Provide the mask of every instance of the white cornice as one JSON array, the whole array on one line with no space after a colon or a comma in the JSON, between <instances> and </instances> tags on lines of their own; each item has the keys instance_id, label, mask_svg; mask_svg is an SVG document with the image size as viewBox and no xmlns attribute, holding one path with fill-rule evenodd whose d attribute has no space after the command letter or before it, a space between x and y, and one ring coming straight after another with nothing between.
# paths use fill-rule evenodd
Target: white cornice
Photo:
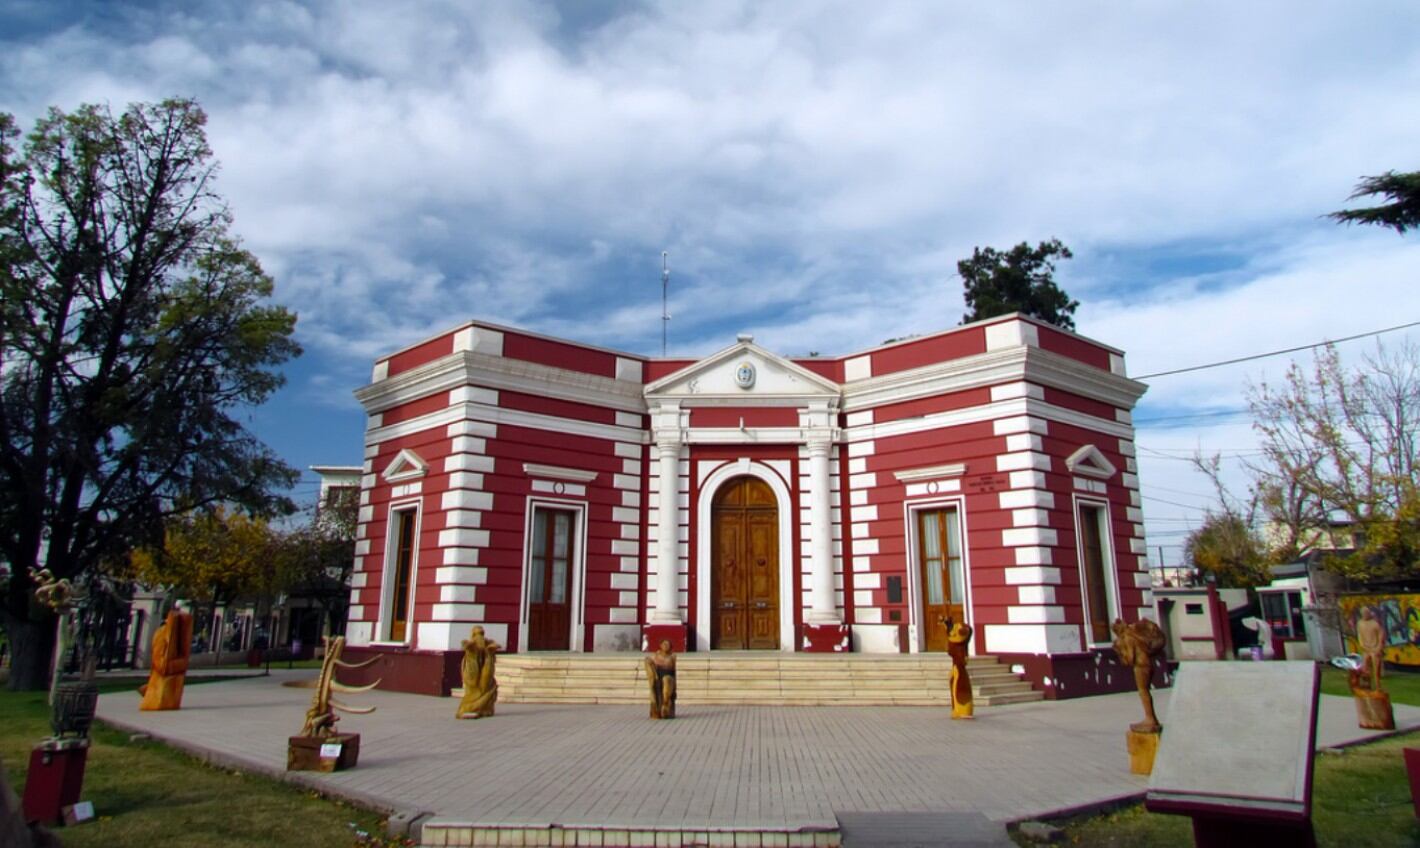
<instances>
[{"instance_id":1,"label":"white cornice","mask_svg":"<svg viewBox=\"0 0 1420 848\"><path fill-rule=\"evenodd\" d=\"M845 384L842 407L846 413L877 406L1024 380L1066 391L1129 410L1148 387L1143 384L1035 347L1019 346L878 376Z\"/></svg>"},{"instance_id":2,"label":"white cornice","mask_svg":"<svg viewBox=\"0 0 1420 848\"><path fill-rule=\"evenodd\" d=\"M564 480L583 483L590 482L596 478L599 472L579 469L575 469L530 463L523 463L523 470L528 476L546 479Z\"/></svg>"},{"instance_id":3,"label":"white cornice","mask_svg":"<svg viewBox=\"0 0 1420 848\"><path fill-rule=\"evenodd\" d=\"M682 432L680 442L695 444L806 444L811 437L836 441L842 433L835 428L791 427L725 428L688 428Z\"/></svg>"},{"instance_id":4,"label":"white cornice","mask_svg":"<svg viewBox=\"0 0 1420 848\"><path fill-rule=\"evenodd\" d=\"M1028 416L1068 424L1123 439L1133 439L1133 430L1130 426L1028 398L1018 398L988 404L892 421L848 427L843 431L845 439L851 442L889 437L1011 417Z\"/></svg>"},{"instance_id":5,"label":"white cornice","mask_svg":"<svg viewBox=\"0 0 1420 848\"><path fill-rule=\"evenodd\" d=\"M904 482L912 482L962 476L967 468L964 462L944 465L905 470L894 472L894 477L898 480Z\"/></svg>"},{"instance_id":6,"label":"white cornice","mask_svg":"<svg viewBox=\"0 0 1420 848\"><path fill-rule=\"evenodd\" d=\"M371 445L467 419L497 424L507 424L558 433L591 437L637 444L649 442L649 432L639 429L563 418L535 413L504 409L486 404L469 402L454 405L442 410L392 425L366 430L365 445Z\"/></svg>"},{"instance_id":7,"label":"white cornice","mask_svg":"<svg viewBox=\"0 0 1420 848\"><path fill-rule=\"evenodd\" d=\"M641 384L504 357L467 351L455 353L357 390L355 394L368 415L436 393L468 385L507 390L577 402L628 412L645 413L646 405L641 393Z\"/></svg>"}]
</instances>

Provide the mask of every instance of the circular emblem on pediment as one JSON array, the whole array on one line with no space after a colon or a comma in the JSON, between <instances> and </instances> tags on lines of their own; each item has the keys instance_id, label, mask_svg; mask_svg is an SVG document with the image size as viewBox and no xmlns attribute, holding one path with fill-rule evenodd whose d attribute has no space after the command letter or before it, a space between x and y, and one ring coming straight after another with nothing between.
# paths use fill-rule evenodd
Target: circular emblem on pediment
<instances>
[{"instance_id":1,"label":"circular emblem on pediment","mask_svg":"<svg viewBox=\"0 0 1420 848\"><path fill-rule=\"evenodd\" d=\"M752 362L746 361L739 364L735 371L735 381L738 386L744 389L750 388L754 385L756 378L756 369Z\"/></svg>"}]
</instances>

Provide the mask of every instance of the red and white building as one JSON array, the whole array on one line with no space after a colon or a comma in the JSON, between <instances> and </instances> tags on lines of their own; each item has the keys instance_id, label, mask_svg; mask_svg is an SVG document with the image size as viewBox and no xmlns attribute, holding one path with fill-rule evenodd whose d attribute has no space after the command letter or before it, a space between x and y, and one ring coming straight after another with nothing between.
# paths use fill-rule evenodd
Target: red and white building
<instances>
[{"instance_id":1,"label":"red and white building","mask_svg":"<svg viewBox=\"0 0 1420 848\"><path fill-rule=\"evenodd\" d=\"M1152 616L1130 413L1146 386L1126 377L1121 351L1020 315L1012 314L839 357L784 357L757 346L749 336L701 360L649 358L475 321L376 361L371 384L356 392L369 417L348 636L352 654L390 653L388 685L424 692L456 685L460 642L477 623L507 651L634 651L667 637L681 650L912 652L943 650L945 617L963 618L975 628L974 649L1018 665L1053 698L1101 691L1099 668L1113 618Z\"/></svg>"}]
</instances>

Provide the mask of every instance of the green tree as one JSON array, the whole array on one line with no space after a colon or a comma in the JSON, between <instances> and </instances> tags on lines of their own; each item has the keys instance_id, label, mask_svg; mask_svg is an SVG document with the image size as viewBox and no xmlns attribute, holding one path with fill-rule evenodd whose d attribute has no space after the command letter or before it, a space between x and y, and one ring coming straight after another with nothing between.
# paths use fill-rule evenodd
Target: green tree
<instances>
[{"instance_id":1,"label":"green tree","mask_svg":"<svg viewBox=\"0 0 1420 848\"><path fill-rule=\"evenodd\" d=\"M220 502L259 512L289 509L289 500L272 493L291 486L298 474L245 430L237 415L268 398L284 381L278 366L301 352L293 339L295 315L269 302L273 282L230 232L231 215L214 189L215 164L205 136L205 114L192 100L133 105L117 115L102 106L83 106L70 115L56 109L38 122L20 151L14 119L0 115L0 468L0 554L11 570L0 614L13 651L11 689L42 688L53 647L53 618L33 602L29 566L44 565L57 577L75 577L105 561L123 561L132 548L159 540L168 516Z\"/></svg>"},{"instance_id":2,"label":"green tree","mask_svg":"<svg viewBox=\"0 0 1420 848\"><path fill-rule=\"evenodd\" d=\"M1249 588L1270 582L1269 564L1261 541L1242 517L1226 510L1207 514L1201 527L1191 532L1185 543L1185 557L1201 574L1214 576L1219 588Z\"/></svg>"},{"instance_id":3,"label":"green tree","mask_svg":"<svg viewBox=\"0 0 1420 848\"><path fill-rule=\"evenodd\" d=\"M1055 259L1072 259L1072 252L1056 238L1033 247L1025 241L1003 253L993 248L974 248L971 258L958 261L958 272L963 281L966 311L962 324L1014 312L1020 312L1068 330L1074 330L1073 314L1080 305L1054 282Z\"/></svg>"},{"instance_id":4,"label":"green tree","mask_svg":"<svg viewBox=\"0 0 1420 848\"><path fill-rule=\"evenodd\" d=\"M1390 201L1382 205L1330 213L1327 217L1339 222L1350 223L1373 224L1392 228L1403 234L1406 230L1420 227L1420 172L1397 173L1392 170L1380 175L1362 178L1348 199L1353 200L1365 197L1381 196Z\"/></svg>"},{"instance_id":5,"label":"green tree","mask_svg":"<svg viewBox=\"0 0 1420 848\"><path fill-rule=\"evenodd\" d=\"M313 599L324 610L330 633L343 633L349 606L351 573L353 569L358 509L358 489L335 490L336 496L316 509L308 521L280 535L276 545L277 590Z\"/></svg>"},{"instance_id":6,"label":"green tree","mask_svg":"<svg viewBox=\"0 0 1420 848\"><path fill-rule=\"evenodd\" d=\"M162 588L171 596L180 597L208 608L207 622L214 620L216 610L242 597L262 593L272 594L281 590L276 562L278 536L263 519L216 505L168 518L160 545L136 549L130 556L131 570L127 576L150 588ZM215 642L220 647L220 637Z\"/></svg>"}]
</instances>

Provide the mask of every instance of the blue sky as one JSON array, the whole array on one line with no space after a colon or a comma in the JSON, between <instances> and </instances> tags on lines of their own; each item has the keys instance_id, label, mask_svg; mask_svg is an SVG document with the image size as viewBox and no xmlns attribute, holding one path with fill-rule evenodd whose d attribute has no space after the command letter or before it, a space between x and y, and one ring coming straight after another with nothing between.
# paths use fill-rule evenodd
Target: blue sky
<instances>
[{"instance_id":1,"label":"blue sky","mask_svg":"<svg viewBox=\"0 0 1420 848\"><path fill-rule=\"evenodd\" d=\"M27 125L48 107L194 96L202 102L237 231L277 281L277 299L298 311L305 353L276 401L251 414L255 430L296 465L357 463L364 420L350 393L367 379L373 357L473 316L651 355L660 349L660 251L672 257L671 353L708 354L746 330L778 352L837 354L957 324L964 308L954 265L975 247L1060 238L1076 252L1057 277L1080 302L1079 331L1128 351L1130 371L1141 375L1420 320L1415 236L1333 225L1319 216L1341 207L1360 176L1420 167L1420 7L1407 3L1009 3L505 3L251 2L235 3L0 2L0 107ZM1245 384L1279 376L1286 358L1157 379L1137 413L1149 544L1173 545L1200 516L1209 489L1179 458L1198 448L1242 457L1256 446L1245 415L1178 416L1239 409Z\"/></svg>"}]
</instances>

